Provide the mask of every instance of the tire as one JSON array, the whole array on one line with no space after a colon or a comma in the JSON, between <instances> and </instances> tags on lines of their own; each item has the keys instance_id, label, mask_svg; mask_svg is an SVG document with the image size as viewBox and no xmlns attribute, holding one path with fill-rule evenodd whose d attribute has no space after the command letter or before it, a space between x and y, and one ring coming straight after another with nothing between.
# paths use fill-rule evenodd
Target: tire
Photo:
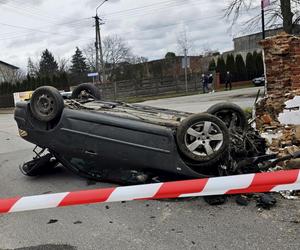
<instances>
[{"instance_id":1,"label":"tire","mask_svg":"<svg viewBox=\"0 0 300 250\"><path fill-rule=\"evenodd\" d=\"M45 122L49 122L59 117L60 117L64 107L64 102L62 97L57 89L53 87L49 86L43 86L35 90L30 101L30 109L34 118L40 121Z\"/></svg>"},{"instance_id":2,"label":"tire","mask_svg":"<svg viewBox=\"0 0 300 250\"><path fill-rule=\"evenodd\" d=\"M212 165L219 161L228 151L229 145L229 132L225 124L218 118L212 115L208 114L196 114L190 116L181 123L177 129L176 137L179 150L187 160L189 162L193 162L200 167L202 164L206 166Z\"/></svg>"},{"instance_id":3,"label":"tire","mask_svg":"<svg viewBox=\"0 0 300 250\"><path fill-rule=\"evenodd\" d=\"M90 96L96 100L101 100L101 93L99 89L94 85L90 83L83 83L78 86L73 90L71 98L74 99L79 99L83 98L81 96L83 91L87 92L89 96Z\"/></svg>"},{"instance_id":4,"label":"tire","mask_svg":"<svg viewBox=\"0 0 300 250\"><path fill-rule=\"evenodd\" d=\"M245 113L238 105L232 103L226 102L222 102L224 103L219 103L215 105L214 105L207 110L207 113L211 114L218 117L220 119L226 124L227 128L232 128L232 126L237 127L243 130L243 131L247 129L248 125L247 117ZM233 125L232 120L235 116L236 119Z\"/></svg>"}]
</instances>

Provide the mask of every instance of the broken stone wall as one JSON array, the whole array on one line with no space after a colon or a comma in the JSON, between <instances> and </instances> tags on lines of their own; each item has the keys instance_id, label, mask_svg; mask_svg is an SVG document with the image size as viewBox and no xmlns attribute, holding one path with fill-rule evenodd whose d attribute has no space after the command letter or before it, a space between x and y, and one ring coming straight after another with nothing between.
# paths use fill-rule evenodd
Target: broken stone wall
<instances>
[{"instance_id":1,"label":"broken stone wall","mask_svg":"<svg viewBox=\"0 0 300 250\"><path fill-rule=\"evenodd\" d=\"M299 146L300 139L299 126L287 124L280 124L279 119L278 121L279 114L283 113L286 108L286 102L296 96L300 96L300 37L295 36L284 33L282 33L276 36L268 38L260 42L264 50L265 57L267 84L267 92L265 98L259 102L256 108L256 123L257 127L260 131L282 135L276 139L273 140L269 148L274 152L279 153L283 153L287 147L295 147L295 145Z\"/></svg>"},{"instance_id":2,"label":"broken stone wall","mask_svg":"<svg viewBox=\"0 0 300 250\"><path fill-rule=\"evenodd\" d=\"M285 33L282 33L278 35L266 39L260 42L264 50L265 57L267 84L267 95L257 108L257 114L258 118L257 122L258 128L262 127L263 123L262 119L264 115L271 116L271 123L268 125L278 125L278 115L283 111L286 101L293 98L296 95L300 95L300 37L289 35Z\"/></svg>"},{"instance_id":3,"label":"broken stone wall","mask_svg":"<svg viewBox=\"0 0 300 250\"><path fill-rule=\"evenodd\" d=\"M266 73L268 84L267 86L268 94L278 94L283 92L281 91L288 92L292 90L300 88L300 37L298 37L284 33L267 39L261 42L263 48L265 53Z\"/></svg>"}]
</instances>

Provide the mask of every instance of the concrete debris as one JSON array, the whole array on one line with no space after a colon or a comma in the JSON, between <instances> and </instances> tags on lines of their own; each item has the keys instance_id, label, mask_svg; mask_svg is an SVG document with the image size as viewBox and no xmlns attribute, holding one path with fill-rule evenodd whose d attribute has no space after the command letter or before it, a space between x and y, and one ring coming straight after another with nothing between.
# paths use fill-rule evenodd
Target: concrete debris
<instances>
[{"instance_id":1,"label":"concrete debris","mask_svg":"<svg viewBox=\"0 0 300 250\"><path fill-rule=\"evenodd\" d=\"M283 197L286 199L291 200L296 200L300 199L300 192L298 191L283 191L279 192L282 196Z\"/></svg>"}]
</instances>

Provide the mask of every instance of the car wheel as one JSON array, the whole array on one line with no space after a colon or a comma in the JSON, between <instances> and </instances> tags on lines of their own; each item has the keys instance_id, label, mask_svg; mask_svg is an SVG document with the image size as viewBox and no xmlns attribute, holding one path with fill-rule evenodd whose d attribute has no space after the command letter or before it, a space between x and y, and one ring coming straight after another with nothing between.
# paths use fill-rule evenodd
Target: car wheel
<instances>
[{"instance_id":1,"label":"car wheel","mask_svg":"<svg viewBox=\"0 0 300 250\"><path fill-rule=\"evenodd\" d=\"M33 117L40 121L47 122L49 122L60 116L63 110L64 106L64 102L62 97L57 89L53 87L49 86L43 86L35 90L30 101L30 109L32 113Z\"/></svg>"},{"instance_id":2,"label":"car wheel","mask_svg":"<svg viewBox=\"0 0 300 250\"><path fill-rule=\"evenodd\" d=\"M182 122L177 129L176 135L177 139L178 147L181 153L190 160L196 163L208 163L213 164L220 160L228 150L229 144L229 133L227 128L225 124L218 118L212 115L208 114L196 114L189 117Z\"/></svg>"},{"instance_id":3,"label":"car wheel","mask_svg":"<svg viewBox=\"0 0 300 250\"><path fill-rule=\"evenodd\" d=\"M218 117L220 119L226 124L227 128L239 128L243 130L244 130L248 127L248 123L246 115L244 111L237 105L232 103L226 102L222 103L219 103L215 105L214 105L207 110L207 113L211 114Z\"/></svg>"},{"instance_id":4,"label":"car wheel","mask_svg":"<svg viewBox=\"0 0 300 250\"><path fill-rule=\"evenodd\" d=\"M94 85L90 83L83 83L78 86L73 90L71 98L74 99L82 99L91 97L95 99L96 100L101 100L101 93L99 89Z\"/></svg>"}]
</instances>

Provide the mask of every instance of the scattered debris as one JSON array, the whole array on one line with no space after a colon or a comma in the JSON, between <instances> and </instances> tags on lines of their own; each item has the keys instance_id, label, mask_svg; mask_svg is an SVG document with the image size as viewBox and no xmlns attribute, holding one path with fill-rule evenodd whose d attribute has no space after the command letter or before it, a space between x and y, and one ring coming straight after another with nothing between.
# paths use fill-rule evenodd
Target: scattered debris
<instances>
[{"instance_id":1,"label":"scattered debris","mask_svg":"<svg viewBox=\"0 0 300 250\"><path fill-rule=\"evenodd\" d=\"M257 207L258 207L269 210L271 207L275 206L277 202L275 198L270 194L263 194L259 196L257 200Z\"/></svg>"},{"instance_id":2,"label":"scattered debris","mask_svg":"<svg viewBox=\"0 0 300 250\"><path fill-rule=\"evenodd\" d=\"M48 223L46 224L53 224L58 222L58 220L56 219L50 219Z\"/></svg>"},{"instance_id":3,"label":"scattered debris","mask_svg":"<svg viewBox=\"0 0 300 250\"><path fill-rule=\"evenodd\" d=\"M300 192L298 191L283 191L279 192L282 196L283 197L286 199L291 200L295 200L300 199Z\"/></svg>"},{"instance_id":4,"label":"scattered debris","mask_svg":"<svg viewBox=\"0 0 300 250\"><path fill-rule=\"evenodd\" d=\"M206 202L210 205L220 205L224 204L227 200L227 196L223 195L217 195L215 196L208 196L204 197L205 202Z\"/></svg>"},{"instance_id":5,"label":"scattered debris","mask_svg":"<svg viewBox=\"0 0 300 250\"><path fill-rule=\"evenodd\" d=\"M238 205L243 206L248 206L250 202L249 198L247 196L243 195L237 195L235 200Z\"/></svg>"}]
</instances>

